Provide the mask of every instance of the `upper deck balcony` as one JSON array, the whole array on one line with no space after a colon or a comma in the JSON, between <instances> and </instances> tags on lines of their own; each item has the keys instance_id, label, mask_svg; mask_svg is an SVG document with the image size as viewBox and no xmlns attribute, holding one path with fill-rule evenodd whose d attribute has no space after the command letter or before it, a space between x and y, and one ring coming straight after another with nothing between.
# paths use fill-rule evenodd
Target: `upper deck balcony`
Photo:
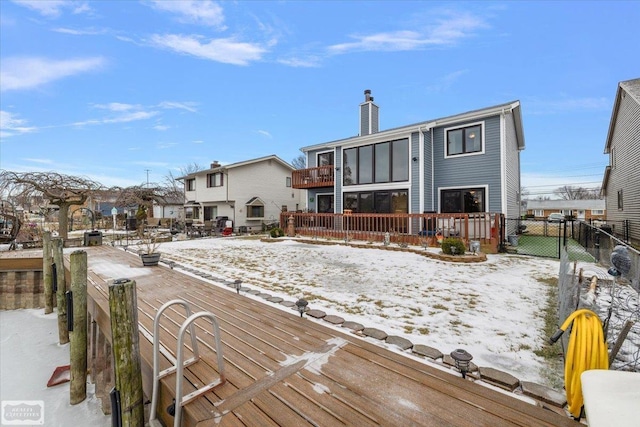
<instances>
[{"instance_id":1,"label":"upper deck balcony","mask_svg":"<svg viewBox=\"0 0 640 427\"><path fill-rule=\"evenodd\" d=\"M334 186L334 165L329 165L327 166L323 166L311 168L295 170L292 174L292 188L304 189L324 187L330 187Z\"/></svg>"}]
</instances>

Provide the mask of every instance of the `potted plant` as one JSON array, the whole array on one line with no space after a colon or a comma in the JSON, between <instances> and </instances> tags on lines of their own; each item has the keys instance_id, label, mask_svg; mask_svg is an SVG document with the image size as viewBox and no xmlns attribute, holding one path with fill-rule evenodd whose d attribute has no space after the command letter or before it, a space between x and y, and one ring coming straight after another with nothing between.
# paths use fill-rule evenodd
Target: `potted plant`
<instances>
[{"instance_id":1,"label":"potted plant","mask_svg":"<svg viewBox=\"0 0 640 427\"><path fill-rule=\"evenodd\" d=\"M161 255L157 250L160 245L156 235L147 231L142 233L141 240L139 246L138 253L143 263L143 266L157 266Z\"/></svg>"}]
</instances>

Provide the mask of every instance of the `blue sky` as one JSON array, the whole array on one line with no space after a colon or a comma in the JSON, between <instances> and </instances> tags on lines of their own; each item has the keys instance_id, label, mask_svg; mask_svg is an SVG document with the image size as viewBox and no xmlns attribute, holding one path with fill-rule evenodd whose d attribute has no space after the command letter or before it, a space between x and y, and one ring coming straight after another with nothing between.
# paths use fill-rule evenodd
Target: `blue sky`
<instances>
[{"instance_id":1,"label":"blue sky","mask_svg":"<svg viewBox=\"0 0 640 427\"><path fill-rule=\"evenodd\" d=\"M521 154L523 185L535 196L564 184L599 187L608 158L603 151L618 82L640 77L640 60L637 25L640 20L640 2L520 2L246 1L224 2L194 1L0 1L0 168L16 171L51 170L90 177L106 185L132 185L162 181L164 177L194 163L207 167L215 159L224 164L274 154L289 162L300 153L298 148L358 134L358 106L364 99L363 90L370 89L380 109L381 130L518 100L522 103L526 148Z\"/></svg>"}]
</instances>

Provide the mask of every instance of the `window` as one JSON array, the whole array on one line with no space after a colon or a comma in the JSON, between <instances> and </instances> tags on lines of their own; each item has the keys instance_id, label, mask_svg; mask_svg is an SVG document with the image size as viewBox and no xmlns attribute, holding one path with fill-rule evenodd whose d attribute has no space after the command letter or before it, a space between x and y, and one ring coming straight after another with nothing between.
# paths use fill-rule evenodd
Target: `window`
<instances>
[{"instance_id":1,"label":"window","mask_svg":"<svg viewBox=\"0 0 640 427\"><path fill-rule=\"evenodd\" d=\"M207 175L207 187L218 187L223 186L223 182L224 182L223 178L224 174L222 173L213 173Z\"/></svg>"},{"instance_id":2,"label":"window","mask_svg":"<svg viewBox=\"0 0 640 427\"><path fill-rule=\"evenodd\" d=\"M249 206L247 210L247 217L250 218L263 218L264 216L264 206Z\"/></svg>"},{"instance_id":3,"label":"window","mask_svg":"<svg viewBox=\"0 0 640 427\"><path fill-rule=\"evenodd\" d=\"M600 209L595 209L591 210L591 215L604 215L604 210Z\"/></svg>"},{"instance_id":4,"label":"window","mask_svg":"<svg viewBox=\"0 0 640 427\"><path fill-rule=\"evenodd\" d=\"M317 159L317 166L332 166L334 163L334 153L332 152L328 152L324 153L318 154Z\"/></svg>"},{"instance_id":5,"label":"window","mask_svg":"<svg viewBox=\"0 0 640 427\"><path fill-rule=\"evenodd\" d=\"M246 204L247 214L247 218L259 219L264 218L264 204L262 200L258 197L252 197Z\"/></svg>"},{"instance_id":6,"label":"window","mask_svg":"<svg viewBox=\"0 0 640 427\"><path fill-rule=\"evenodd\" d=\"M344 185L350 185L393 182L408 181L409 177L409 143L408 139L399 140L369 145L344 150L343 169L343 181Z\"/></svg>"},{"instance_id":7,"label":"window","mask_svg":"<svg viewBox=\"0 0 640 427\"><path fill-rule=\"evenodd\" d=\"M355 213L408 213L408 190L393 190L390 191L358 192L344 193L344 209L350 209Z\"/></svg>"},{"instance_id":8,"label":"window","mask_svg":"<svg viewBox=\"0 0 640 427\"><path fill-rule=\"evenodd\" d=\"M483 152L482 129L480 124L469 127L447 130L446 133L446 155L445 157L457 155Z\"/></svg>"},{"instance_id":9,"label":"window","mask_svg":"<svg viewBox=\"0 0 640 427\"><path fill-rule=\"evenodd\" d=\"M286 205L282 205L281 208L281 212L288 212L288 206Z\"/></svg>"},{"instance_id":10,"label":"window","mask_svg":"<svg viewBox=\"0 0 640 427\"><path fill-rule=\"evenodd\" d=\"M455 189L441 190L441 213L462 213L485 212L485 190L482 188L473 188L471 189Z\"/></svg>"},{"instance_id":11,"label":"window","mask_svg":"<svg viewBox=\"0 0 640 427\"><path fill-rule=\"evenodd\" d=\"M540 209L535 209L534 212L534 216L537 217L544 217L544 210Z\"/></svg>"},{"instance_id":12,"label":"window","mask_svg":"<svg viewBox=\"0 0 640 427\"><path fill-rule=\"evenodd\" d=\"M291 187L292 183L291 182L291 177L286 177L285 183L286 187Z\"/></svg>"},{"instance_id":13,"label":"window","mask_svg":"<svg viewBox=\"0 0 640 427\"><path fill-rule=\"evenodd\" d=\"M619 190L617 193L617 202L618 208L619 210L623 210L623 190Z\"/></svg>"},{"instance_id":14,"label":"window","mask_svg":"<svg viewBox=\"0 0 640 427\"><path fill-rule=\"evenodd\" d=\"M186 188L186 191L195 191L195 186L196 182L195 178L190 178L192 179L187 179L185 184Z\"/></svg>"}]
</instances>

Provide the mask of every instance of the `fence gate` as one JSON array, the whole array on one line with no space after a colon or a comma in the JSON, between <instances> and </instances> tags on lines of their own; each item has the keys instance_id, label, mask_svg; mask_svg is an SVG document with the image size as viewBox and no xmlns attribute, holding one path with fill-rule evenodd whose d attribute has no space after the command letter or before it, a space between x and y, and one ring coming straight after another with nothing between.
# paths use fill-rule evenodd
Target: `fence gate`
<instances>
[{"instance_id":1,"label":"fence gate","mask_svg":"<svg viewBox=\"0 0 640 427\"><path fill-rule=\"evenodd\" d=\"M546 220L526 219L506 219L507 239L506 250L510 252L519 254L560 259L561 252L561 248L566 245L572 246L570 241L571 221L567 221L555 222Z\"/></svg>"}]
</instances>

